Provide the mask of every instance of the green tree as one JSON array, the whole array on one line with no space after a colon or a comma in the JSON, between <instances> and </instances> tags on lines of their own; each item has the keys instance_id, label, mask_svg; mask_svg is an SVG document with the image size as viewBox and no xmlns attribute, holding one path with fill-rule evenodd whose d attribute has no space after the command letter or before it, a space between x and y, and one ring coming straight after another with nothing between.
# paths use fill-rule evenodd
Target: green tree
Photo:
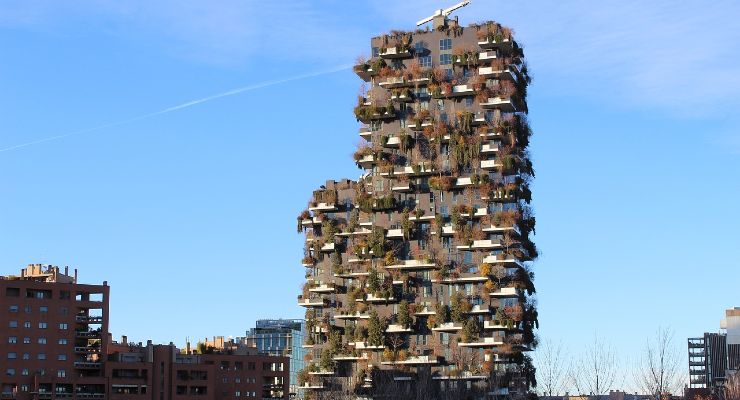
<instances>
[{"instance_id":1,"label":"green tree","mask_svg":"<svg viewBox=\"0 0 740 400\"><path fill-rule=\"evenodd\" d=\"M403 327L406 328L411 325L412 321L409 311L409 305L408 301L404 300L399 303L397 319L397 323Z\"/></svg>"},{"instance_id":2,"label":"green tree","mask_svg":"<svg viewBox=\"0 0 740 400\"><path fill-rule=\"evenodd\" d=\"M379 317L376 311L373 309L370 313L370 317L368 323L368 341L369 345L374 346L379 346L383 345L383 328Z\"/></svg>"}]
</instances>

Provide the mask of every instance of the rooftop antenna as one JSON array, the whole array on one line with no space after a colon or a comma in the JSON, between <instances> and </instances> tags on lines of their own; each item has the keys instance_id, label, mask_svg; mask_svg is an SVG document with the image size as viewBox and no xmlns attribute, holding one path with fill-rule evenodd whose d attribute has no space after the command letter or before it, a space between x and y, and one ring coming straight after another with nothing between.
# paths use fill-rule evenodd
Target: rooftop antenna
<instances>
[{"instance_id":1,"label":"rooftop antenna","mask_svg":"<svg viewBox=\"0 0 740 400\"><path fill-rule=\"evenodd\" d=\"M436 16L437 17L443 16L445 18L450 15L454 11L467 5L471 2L468 0L466 0L446 9L440 9L436 10L434 14L417 22L417 27L434 20Z\"/></svg>"}]
</instances>

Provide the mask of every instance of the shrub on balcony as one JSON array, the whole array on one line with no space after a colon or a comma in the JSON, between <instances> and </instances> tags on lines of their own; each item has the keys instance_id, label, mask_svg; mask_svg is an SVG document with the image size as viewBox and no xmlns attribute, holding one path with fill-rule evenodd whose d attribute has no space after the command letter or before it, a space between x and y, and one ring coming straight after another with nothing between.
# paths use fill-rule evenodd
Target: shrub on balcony
<instances>
[{"instance_id":1,"label":"shrub on balcony","mask_svg":"<svg viewBox=\"0 0 740 400\"><path fill-rule=\"evenodd\" d=\"M404 300L399 303L398 307L397 322L400 325L404 328L407 328L411 326L412 320L409 310L409 305L408 301Z\"/></svg>"},{"instance_id":2,"label":"shrub on balcony","mask_svg":"<svg viewBox=\"0 0 740 400\"><path fill-rule=\"evenodd\" d=\"M383 345L383 332L384 328L376 311L373 309L370 313L370 317L368 323L368 342L370 346L379 346Z\"/></svg>"},{"instance_id":3,"label":"shrub on balcony","mask_svg":"<svg viewBox=\"0 0 740 400\"><path fill-rule=\"evenodd\" d=\"M472 342L478 339L481 332L481 328L477 319L470 316L464 323L462 331L462 341L468 343Z\"/></svg>"},{"instance_id":4,"label":"shrub on balcony","mask_svg":"<svg viewBox=\"0 0 740 400\"><path fill-rule=\"evenodd\" d=\"M450 322L451 317L450 308L446 305L439 303L437 303L435 308L436 312L436 317L435 319L437 324L442 324Z\"/></svg>"},{"instance_id":5,"label":"shrub on balcony","mask_svg":"<svg viewBox=\"0 0 740 400\"><path fill-rule=\"evenodd\" d=\"M452 297L451 301L450 312L450 316L453 321L459 323L465 321L466 315L472 308L472 306L461 291L457 291Z\"/></svg>"},{"instance_id":6,"label":"shrub on balcony","mask_svg":"<svg viewBox=\"0 0 740 400\"><path fill-rule=\"evenodd\" d=\"M455 182L455 178L451 176L434 176L429 178L429 185L431 189L447 191L451 190Z\"/></svg>"}]
</instances>

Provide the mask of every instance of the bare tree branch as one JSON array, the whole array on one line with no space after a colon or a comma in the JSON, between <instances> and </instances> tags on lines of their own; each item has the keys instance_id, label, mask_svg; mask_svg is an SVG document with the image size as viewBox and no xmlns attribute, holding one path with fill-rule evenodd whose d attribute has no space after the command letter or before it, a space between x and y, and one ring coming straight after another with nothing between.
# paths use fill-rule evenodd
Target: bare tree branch
<instances>
[{"instance_id":1,"label":"bare tree branch","mask_svg":"<svg viewBox=\"0 0 740 400\"><path fill-rule=\"evenodd\" d=\"M680 390L681 384L680 380L678 350L673 346L673 331L667 328L659 328L654 338L646 340L644 351L634 371L634 377L635 385L645 393L654 396L655 400L660 400L662 394L669 393L676 393Z\"/></svg>"}]
</instances>

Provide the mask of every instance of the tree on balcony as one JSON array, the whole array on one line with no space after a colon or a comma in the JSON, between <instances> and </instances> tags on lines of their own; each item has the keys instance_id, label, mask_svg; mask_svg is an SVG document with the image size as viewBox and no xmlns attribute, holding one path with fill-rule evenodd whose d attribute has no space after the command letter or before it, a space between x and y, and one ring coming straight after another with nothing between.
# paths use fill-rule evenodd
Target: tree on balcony
<instances>
[{"instance_id":1,"label":"tree on balcony","mask_svg":"<svg viewBox=\"0 0 740 400\"><path fill-rule=\"evenodd\" d=\"M376 311L373 309L370 313L370 317L368 323L368 341L369 345L374 346L379 346L383 345L383 325Z\"/></svg>"}]
</instances>

